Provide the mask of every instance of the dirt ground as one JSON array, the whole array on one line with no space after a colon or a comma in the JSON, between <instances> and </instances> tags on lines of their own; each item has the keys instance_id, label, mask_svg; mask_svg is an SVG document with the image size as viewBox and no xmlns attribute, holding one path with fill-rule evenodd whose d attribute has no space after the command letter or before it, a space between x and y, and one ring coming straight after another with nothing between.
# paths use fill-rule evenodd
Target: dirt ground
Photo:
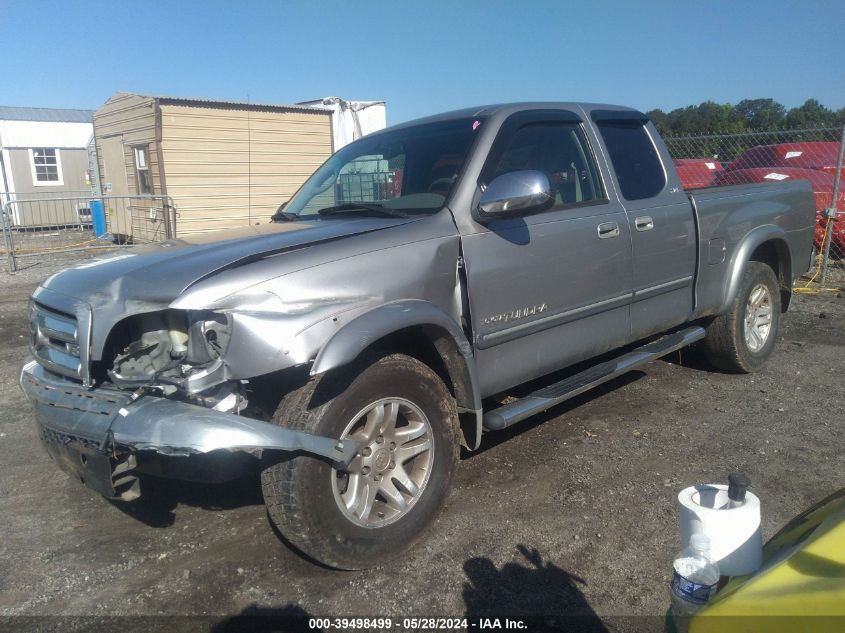
<instances>
[{"instance_id":1,"label":"dirt ground","mask_svg":"<svg viewBox=\"0 0 845 633\"><path fill-rule=\"evenodd\" d=\"M218 486L174 484L157 488L150 502L134 505L112 504L57 470L39 444L30 410L16 382L27 341L26 298L47 269L36 266L12 277L0 272L0 397L5 414L0 421L0 615L235 615L243 613L297 613L315 616L494 616L598 614L609 631L639 628L625 617L662 615L667 607L671 562L679 543L675 503L677 493L691 483L725 481L728 473L739 469L749 474L763 507L763 535L766 540L792 516L845 484L845 301L840 293L796 297L784 323L775 353L764 372L751 376L713 373L686 355L675 354L505 432L486 436L482 449L463 457L448 505L426 539L404 559L366 572L337 572L318 567L290 550L270 528L255 478Z\"/></svg>"}]
</instances>

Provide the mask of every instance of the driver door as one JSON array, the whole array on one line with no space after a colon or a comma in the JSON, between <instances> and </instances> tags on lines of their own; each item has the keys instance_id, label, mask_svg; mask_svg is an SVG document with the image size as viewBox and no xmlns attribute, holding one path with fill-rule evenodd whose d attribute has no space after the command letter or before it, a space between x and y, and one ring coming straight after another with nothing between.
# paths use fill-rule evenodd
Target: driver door
<instances>
[{"instance_id":1,"label":"driver door","mask_svg":"<svg viewBox=\"0 0 845 633\"><path fill-rule=\"evenodd\" d=\"M548 210L478 224L478 231L462 236L462 241L481 395L487 396L627 343L630 335L631 239L624 207L608 198L580 118L566 110L516 113L504 122L482 172L481 183L485 185L508 171L538 170L549 176L556 204Z\"/></svg>"}]
</instances>

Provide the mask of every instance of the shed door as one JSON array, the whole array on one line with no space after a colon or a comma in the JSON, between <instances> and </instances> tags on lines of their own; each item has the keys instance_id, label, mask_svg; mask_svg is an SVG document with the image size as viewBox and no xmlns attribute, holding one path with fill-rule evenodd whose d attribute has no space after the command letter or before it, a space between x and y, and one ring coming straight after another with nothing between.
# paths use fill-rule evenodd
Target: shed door
<instances>
[{"instance_id":1,"label":"shed door","mask_svg":"<svg viewBox=\"0 0 845 633\"><path fill-rule=\"evenodd\" d=\"M104 138L101 143L101 147L104 170L103 179L103 194L107 196L124 196L129 195L128 181L126 170L126 161L124 151L123 137L119 135Z\"/></svg>"},{"instance_id":2,"label":"shed door","mask_svg":"<svg viewBox=\"0 0 845 633\"><path fill-rule=\"evenodd\" d=\"M109 233L115 236L132 236L132 222L128 210L128 200L124 197L130 195L128 183L123 139L122 135L108 136L102 140L100 145L103 163L102 190Z\"/></svg>"}]
</instances>

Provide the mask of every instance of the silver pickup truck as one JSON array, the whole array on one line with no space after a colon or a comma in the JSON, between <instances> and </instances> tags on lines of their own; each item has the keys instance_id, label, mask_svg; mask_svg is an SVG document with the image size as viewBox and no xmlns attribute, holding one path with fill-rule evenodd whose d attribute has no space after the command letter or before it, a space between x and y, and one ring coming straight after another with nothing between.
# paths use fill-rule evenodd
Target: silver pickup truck
<instances>
[{"instance_id":1,"label":"silver pickup truck","mask_svg":"<svg viewBox=\"0 0 845 633\"><path fill-rule=\"evenodd\" d=\"M404 551L423 533L444 503L461 448L479 448L484 432L502 429L669 352L696 341L718 369L749 373L762 367L776 342L780 315L788 308L794 279L810 266L815 208L809 184L803 181L683 191L658 132L641 112L619 106L566 103L527 103L466 109L403 124L363 138L334 154L265 225L129 249L119 255L68 269L47 279L30 299L31 355L21 371L21 385L31 402L46 449L62 468L108 498L136 499L147 475L217 482L259 465L269 517L288 541L311 558L339 568L367 568ZM515 389L530 381L538 387L527 395Z\"/></svg>"}]
</instances>

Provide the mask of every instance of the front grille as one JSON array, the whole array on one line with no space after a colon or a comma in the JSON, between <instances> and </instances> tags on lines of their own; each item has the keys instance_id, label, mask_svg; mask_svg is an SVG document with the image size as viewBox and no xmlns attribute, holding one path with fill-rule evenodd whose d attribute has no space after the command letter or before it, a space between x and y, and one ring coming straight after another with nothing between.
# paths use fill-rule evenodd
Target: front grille
<instances>
[{"instance_id":1,"label":"front grille","mask_svg":"<svg viewBox=\"0 0 845 633\"><path fill-rule=\"evenodd\" d=\"M80 356L79 330L77 320L75 316L48 307L36 301L31 301L30 322L31 338L30 342L31 350L38 363L51 372L64 376L80 380L82 379L82 362Z\"/></svg>"},{"instance_id":2,"label":"front grille","mask_svg":"<svg viewBox=\"0 0 845 633\"><path fill-rule=\"evenodd\" d=\"M48 444L63 445L76 445L91 450L99 450L101 442L79 436L66 433L47 428L42 426L40 435L43 441Z\"/></svg>"}]
</instances>

